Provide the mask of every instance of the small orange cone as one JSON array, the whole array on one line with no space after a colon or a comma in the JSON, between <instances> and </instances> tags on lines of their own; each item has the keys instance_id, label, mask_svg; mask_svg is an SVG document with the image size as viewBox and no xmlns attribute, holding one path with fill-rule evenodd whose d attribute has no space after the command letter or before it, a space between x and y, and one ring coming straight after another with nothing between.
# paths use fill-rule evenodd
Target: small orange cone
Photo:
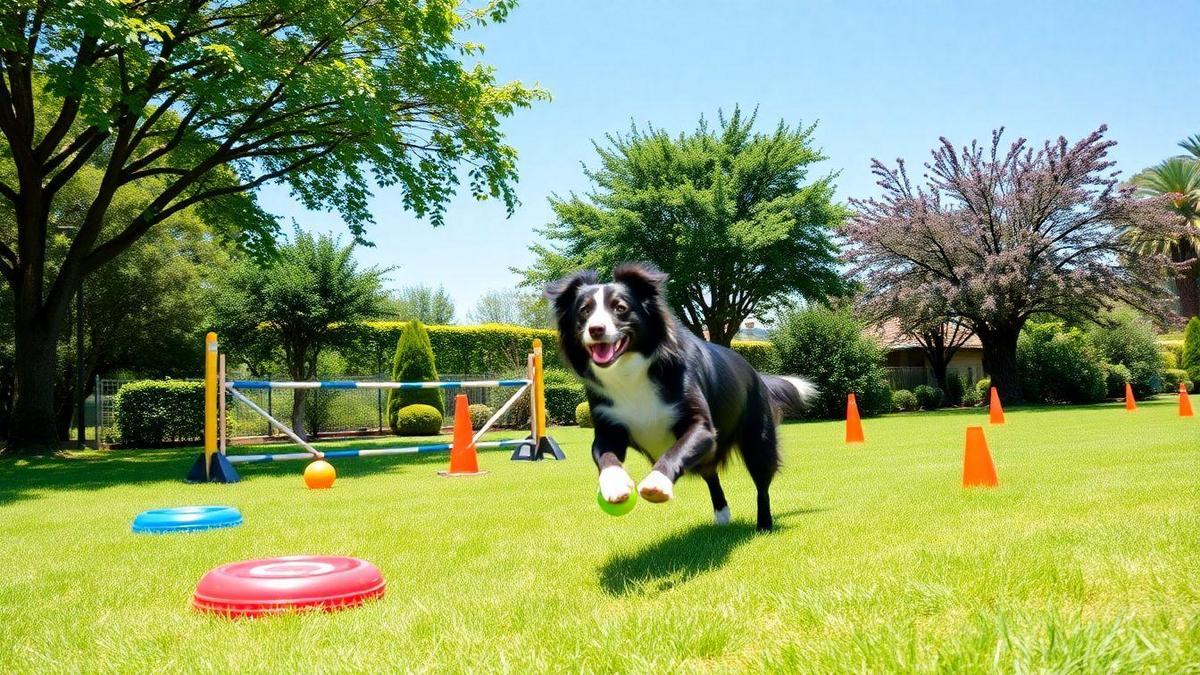
<instances>
[{"instance_id":1,"label":"small orange cone","mask_svg":"<svg viewBox=\"0 0 1200 675\"><path fill-rule=\"evenodd\" d=\"M845 442L849 444L852 443L864 443L865 441L863 430L859 413L856 402L856 397L854 393L849 393L847 401Z\"/></svg>"},{"instance_id":2,"label":"small orange cone","mask_svg":"<svg viewBox=\"0 0 1200 675\"><path fill-rule=\"evenodd\" d=\"M473 441L473 433L467 396L463 394L458 394L455 401L454 430L453 442L450 452L450 465L448 471L439 471L439 475L446 476L471 476L482 475L486 473L479 470L478 465L476 447Z\"/></svg>"},{"instance_id":3,"label":"small orange cone","mask_svg":"<svg viewBox=\"0 0 1200 675\"><path fill-rule=\"evenodd\" d=\"M989 416L990 423L994 425L1005 424L1005 417L996 386L991 386L990 391Z\"/></svg>"},{"instance_id":4,"label":"small orange cone","mask_svg":"<svg viewBox=\"0 0 1200 675\"><path fill-rule=\"evenodd\" d=\"M1179 396L1179 417L1193 417L1193 412L1192 407L1186 386L1183 382L1180 382L1178 390Z\"/></svg>"},{"instance_id":5,"label":"small orange cone","mask_svg":"<svg viewBox=\"0 0 1200 675\"><path fill-rule=\"evenodd\" d=\"M995 487L999 484L994 464L988 448L982 426L969 426L966 430L966 441L964 457L962 483L964 488L971 487Z\"/></svg>"},{"instance_id":6,"label":"small orange cone","mask_svg":"<svg viewBox=\"0 0 1200 675\"><path fill-rule=\"evenodd\" d=\"M1125 382L1125 409L1128 411L1136 411L1137 407L1130 382Z\"/></svg>"}]
</instances>

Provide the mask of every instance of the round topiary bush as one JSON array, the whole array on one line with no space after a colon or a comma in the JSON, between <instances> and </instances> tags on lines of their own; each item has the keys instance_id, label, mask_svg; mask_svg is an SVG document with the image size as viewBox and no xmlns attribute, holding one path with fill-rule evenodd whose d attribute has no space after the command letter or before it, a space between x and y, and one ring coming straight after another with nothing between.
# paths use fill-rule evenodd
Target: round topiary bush
<instances>
[{"instance_id":1,"label":"round topiary bush","mask_svg":"<svg viewBox=\"0 0 1200 675\"><path fill-rule=\"evenodd\" d=\"M424 404L414 404L401 408L396 414L396 422L395 427L399 435L408 436L423 436L436 435L440 432L443 419L441 413L432 406Z\"/></svg>"},{"instance_id":2,"label":"round topiary bush","mask_svg":"<svg viewBox=\"0 0 1200 675\"><path fill-rule=\"evenodd\" d=\"M900 389L892 392L892 398L893 410L903 412L916 410L918 406L917 400L915 396L911 391L904 389Z\"/></svg>"},{"instance_id":3,"label":"round topiary bush","mask_svg":"<svg viewBox=\"0 0 1200 675\"><path fill-rule=\"evenodd\" d=\"M585 401L577 405L575 412L576 421L579 426L585 428L590 428L593 426L591 416L589 403Z\"/></svg>"},{"instance_id":4,"label":"round topiary bush","mask_svg":"<svg viewBox=\"0 0 1200 675\"><path fill-rule=\"evenodd\" d=\"M913 394L919 407L924 410L935 410L941 407L944 400L944 393L940 388L927 385L919 385L913 389Z\"/></svg>"},{"instance_id":5,"label":"round topiary bush","mask_svg":"<svg viewBox=\"0 0 1200 675\"><path fill-rule=\"evenodd\" d=\"M473 429L477 430L491 418L495 411L489 406L485 404L471 404L468 408Z\"/></svg>"},{"instance_id":6,"label":"round topiary bush","mask_svg":"<svg viewBox=\"0 0 1200 675\"><path fill-rule=\"evenodd\" d=\"M957 406L962 404L966 387L964 381L959 377L957 373L949 373L946 378L945 400L945 404L949 406Z\"/></svg>"}]
</instances>

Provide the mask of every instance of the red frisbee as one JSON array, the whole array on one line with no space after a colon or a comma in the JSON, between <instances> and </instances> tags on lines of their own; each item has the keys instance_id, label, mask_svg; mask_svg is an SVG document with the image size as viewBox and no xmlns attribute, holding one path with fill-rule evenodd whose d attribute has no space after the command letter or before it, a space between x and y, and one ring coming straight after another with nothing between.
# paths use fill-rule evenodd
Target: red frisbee
<instances>
[{"instance_id":1,"label":"red frisbee","mask_svg":"<svg viewBox=\"0 0 1200 675\"><path fill-rule=\"evenodd\" d=\"M192 605L196 610L218 613L232 617L251 616L309 609L331 611L356 606L385 593L385 582L378 568L366 561L357 558L337 556L287 556L230 563L216 568L203 575L192 597Z\"/></svg>"}]
</instances>

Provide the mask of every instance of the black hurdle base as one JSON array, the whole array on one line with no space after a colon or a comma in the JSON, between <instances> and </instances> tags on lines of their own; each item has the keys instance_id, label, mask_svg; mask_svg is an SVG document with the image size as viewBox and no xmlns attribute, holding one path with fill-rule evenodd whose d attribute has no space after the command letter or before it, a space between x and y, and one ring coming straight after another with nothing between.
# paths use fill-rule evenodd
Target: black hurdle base
<instances>
[{"instance_id":1,"label":"black hurdle base","mask_svg":"<svg viewBox=\"0 0 1200 675\"><path fill-rule=\"evenodd\" d=\"M515 450L510 459L514 461L538 461L547 457L557 460L565 460L566 458L558 443L552 438L548 436L543 436L535 442L532 437L527 439Z\"/></svg>"},{"instance_id":2,"label":"black hurdle base","mask_svg":"<svg viewBox=\"0 0 1200 675\"><path fill-rule=\"evenodd\" d=\"M205 469L205 457L203 453L197 458L187 475L186 480L191 483L216 482L221 483L234 483L239 482L240 478L233 466L224 454L218 452L213 454L207 475Z\"/></svg>"}]
</instances>

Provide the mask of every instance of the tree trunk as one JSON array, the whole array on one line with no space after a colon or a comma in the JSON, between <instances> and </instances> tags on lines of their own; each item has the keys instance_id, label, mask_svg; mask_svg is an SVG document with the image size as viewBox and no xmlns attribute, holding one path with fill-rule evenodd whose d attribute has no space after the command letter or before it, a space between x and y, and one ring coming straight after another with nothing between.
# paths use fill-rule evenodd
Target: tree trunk
<instances>
[{"instance_id":1,"label":"tree trunk","mask_svg":"<svg viewBox=\"0 0 1200 675\"><path fill-rule=\"evenodd\" d=\"M1185 321L1195 316L1200 316L1200 289L1198 285L1199 278L1197 266L1194 265L1183 273L1176 277L1175 282L1180 308L1180 313Z\"/></svg>"},{"instance_id":2,"label":"tree trunk","mask_svg":"<svg viewBox=\"0 0 1200 675\"><path fill-rule=\"evenodd\" d=\"M995 329L975 330L983 345L983 368L990 378L992 386L996 387L999 396L1004 403L1023 401L1023 393L1020 382L1017 361L1017 341L1021 326L1017 325Z\"/></svg>"},{"instance_id":3,"label":"tree trunk","mask_svg":"<svg viewBox=\"0 0 1200 675\"><path fill-rule=\"evenodd\" d=\"M307 390L303 389L293 389L293 396L291 418L291 425L292 429L301 439L308 440L308 436L305 428L304 417L305 401Z\"/></svg>"},{"instance_id":4,"label":"tree trunk","mask_svg":"<svg viewBox=\"0 0 1200 675\"><path fill-rule=\"evenodd\" d=\"M23 320L20 311L14 324L15 388L10 433L6 451L15 454L32 454L48 452L58 448L58 437L55 410L55 389L57 328L38 320L31 321Z\"/></svg>"},{"instance_id":5,"label":"tree trunk","mask_svg":"<svg viewBox=\"0 0 1200 675\"><path fill-rule=\"evenodd\" d=\"M940 358L929 359L931 369L936 386L944 392L948 392L947 385L947 376L948 366L947 361Z\"/></svg>"}]
</instances>

